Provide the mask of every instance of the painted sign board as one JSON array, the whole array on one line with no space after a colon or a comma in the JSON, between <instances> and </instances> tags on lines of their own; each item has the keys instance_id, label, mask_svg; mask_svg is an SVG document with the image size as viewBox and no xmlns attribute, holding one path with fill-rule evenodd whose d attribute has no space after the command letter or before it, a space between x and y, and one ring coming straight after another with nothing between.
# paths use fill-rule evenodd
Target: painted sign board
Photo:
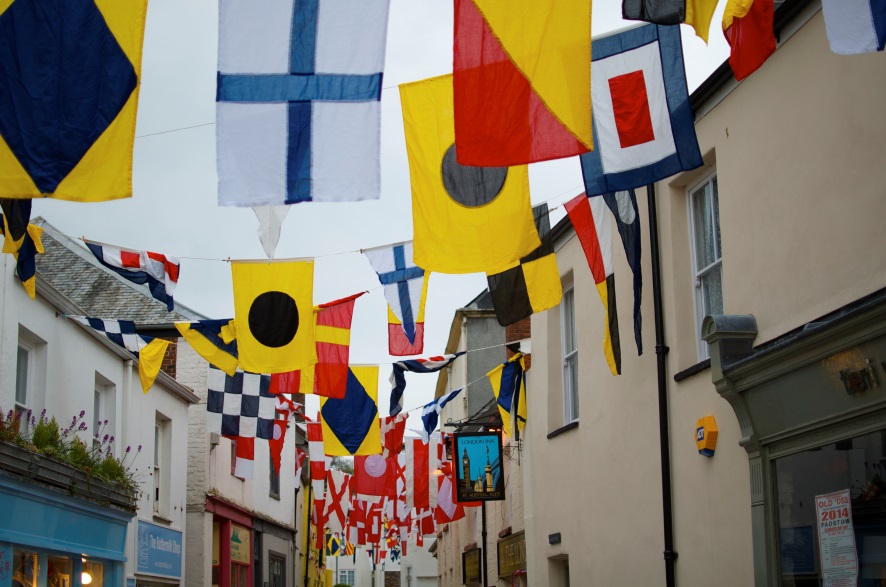
<instances>
[{"instance_id":1,"label":"painted sign board","mask_svg":"<svg viewBox=\"0 0 886 587\"><path fill-rule=\"evenodd\" d=\"M499 540L498 545L498 574L500 578L511 577L517 572L526 570L525 532L521 532L507 536Z\"/></svg>"},{"instance_id":2,"label":"painted sign board","mask_svg":"<svg viewBox=\"0 0 886 587\"><path fill-rule=\"evenodd\" d=\"M182 533L175 530L139 520L138 525L137 552L137 565L136 572L178 578L182 577Z\"/></svg>"},{"instance_id":3,"label":"painted sign board","mask_svg":"<svg viewBox=\"0 0 886 587\"><path fill-rule=\"evenodd\" d=\"M841 491L816 496L815 499L819 533L819 549L821 560L822 587L856 587L858 579L858 564L852 516L852 508L849 488Z\"/></svg>"},{"instance_id":4,"label":"painted sign board","mask_svg":"<svg viewBox=\"0 0 886 587\"><path fill-rule=\"evenodd\" d=\"M453 434L454 465L456 470L456 502L495 501L505 500L501 434L496 432Z\"/></svg>"},{"instance_id":5,"label":"painted sign board","mask_svg":"<svg viewBox=\"0 0 886 587\"><path fill-rule=\"evenodd\" d=\"M469 586L482 584L482 572L481 555L482 549L476 548L462 553L462 583Z\"/></svg>"},{"instance_id":6,"label":"painted sign board","mask_svg":"<svg viewBox=\"0 0 886 587\"><path fill-rule=\"evenodd\" d=\"M235 524L231 524L230 549L232 563L233 562L249 565L251 554L251 547L250 543L251 535L250 530Z\"/></svg>"}]
</instances>

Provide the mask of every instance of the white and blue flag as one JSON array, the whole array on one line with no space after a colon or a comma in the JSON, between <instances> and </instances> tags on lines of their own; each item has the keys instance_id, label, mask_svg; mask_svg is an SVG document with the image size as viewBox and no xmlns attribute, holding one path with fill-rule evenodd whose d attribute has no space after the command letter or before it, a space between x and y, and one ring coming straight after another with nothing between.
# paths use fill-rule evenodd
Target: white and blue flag
<instances>
[{"instance_id":1,"label":"white and blue flag","mask_svg":"<svg viewBox=\"0 0 886 587\"><path fill-rule=\"evenodd\" d=\"M220 0L217 90L217 157L220 204L252 207L313 201L345 201L380 198L380 104L389 4L389 0L268 0L258 3L248 0Z\"/></svg>"},{"instance_id":2,"label":"white and blue flag","mask_svg":"<svg viewBox=\"0 0 886 587\"><path fill-rule=\"evenodd\" d=\"M436 430L439 420L439 416L446 404L458 395L464 388L460 388L442 396L427 404L423 407L421 418L423 423L423 427L421 432L422 442L427 444L432 433Z\"/></svg>"}]
</instances>

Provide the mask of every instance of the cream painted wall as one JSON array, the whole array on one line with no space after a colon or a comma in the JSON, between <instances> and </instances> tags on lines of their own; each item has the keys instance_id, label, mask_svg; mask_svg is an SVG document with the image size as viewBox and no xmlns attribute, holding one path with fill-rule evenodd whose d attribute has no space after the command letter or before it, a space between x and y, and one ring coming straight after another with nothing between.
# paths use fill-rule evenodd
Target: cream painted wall
<instances>
[{"instance_id":1,"label":"cream painted wall","mask_svg":"<svg viewBox=\"0 0 886 587\"><path fill-rule=\"evenodd\" d=\"M886 186L886 167L882 164L886 132L881 100L886 88L886 62L883 55L837 56L829 51L821 14L814 7L810 21L789 38L760 70L736 86L696 123L706 167L657 185L667 363L677 584L687 587L717 585L741 587L753 584L748 461L734 412L712 387L709 369L676 383L672 375L698 363L686 188L714 169L718 178L722 238L725 312L754 314L760 330L757 345L886 286L886 232L880 226ZM533 369L528 374L529 415L526 439L525 481L527 541L531 585L551 585L563 557L568 557L572 585L648 585L664 583L663 541L656 368L646 194L637 190L643 243L643 356L637 357L632 334L630 271L617 240L614 250L622 352L622 376L612 377L601 352L604 315L585 260L574 234L561 239L557 260L562 276L574 276L578 330L580 426L548 440L547 434L562 426L562 364L559 309L532 316ZM719 425L719 441L714 458L698 456L694 441L695 420L711 413ZM561 533L560 545L549 545L548 535Z\"/></svg>"}]
</instances>

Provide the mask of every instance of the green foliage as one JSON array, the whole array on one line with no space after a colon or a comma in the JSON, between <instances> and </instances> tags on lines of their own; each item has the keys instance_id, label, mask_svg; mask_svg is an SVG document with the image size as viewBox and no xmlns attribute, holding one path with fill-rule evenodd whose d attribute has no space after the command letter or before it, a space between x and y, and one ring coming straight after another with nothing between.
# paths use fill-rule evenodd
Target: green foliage
<instances>
[{"instance_id":1,"label":"green foliage","mask_svg":"<svg viewBox=\"0 0 886 587\"><path fill-rule=\"evenodd\" d=\"M0 441L10 442L15 443L19 435L21 416L18 412L11 410L4 417L0 409Z\"/></svg>"},{"instance_id":2,"label":"green foliage","mask_svg":"<svg viewBox=\"0 0 886 587\"><path fill-rule=\"evenodd\" d=\"M35 424L31 439L31 443L36 447L38 451L46 453L47 449L56 454L63 452L59 427L54 417L48 420L43 417Z\"/></svg>"}]
</instances>

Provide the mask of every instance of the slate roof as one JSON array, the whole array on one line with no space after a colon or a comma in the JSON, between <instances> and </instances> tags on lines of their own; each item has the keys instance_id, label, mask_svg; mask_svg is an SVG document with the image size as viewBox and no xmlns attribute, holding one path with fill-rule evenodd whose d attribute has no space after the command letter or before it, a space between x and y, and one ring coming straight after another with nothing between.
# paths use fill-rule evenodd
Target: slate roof
<instances>
[{"instance_id":1,"label":"slate roof","mask_svg":"<svg viewBox=\"0 0 886 587\"><path fill-rule=\"evenodd\" d=\"M43 255L37 255L37 274L50 285L83 310L86 315L96 318L130 320L140 324L166 324L177 321L205 319L207 318L176 302L174 312L168 312L165 304L152 297L147 286L134 284L102 266L82 243L61 233L42 218L38 217L31 222L44 228L42 239L45 251Z\"/></svg>"}]
</instances>

